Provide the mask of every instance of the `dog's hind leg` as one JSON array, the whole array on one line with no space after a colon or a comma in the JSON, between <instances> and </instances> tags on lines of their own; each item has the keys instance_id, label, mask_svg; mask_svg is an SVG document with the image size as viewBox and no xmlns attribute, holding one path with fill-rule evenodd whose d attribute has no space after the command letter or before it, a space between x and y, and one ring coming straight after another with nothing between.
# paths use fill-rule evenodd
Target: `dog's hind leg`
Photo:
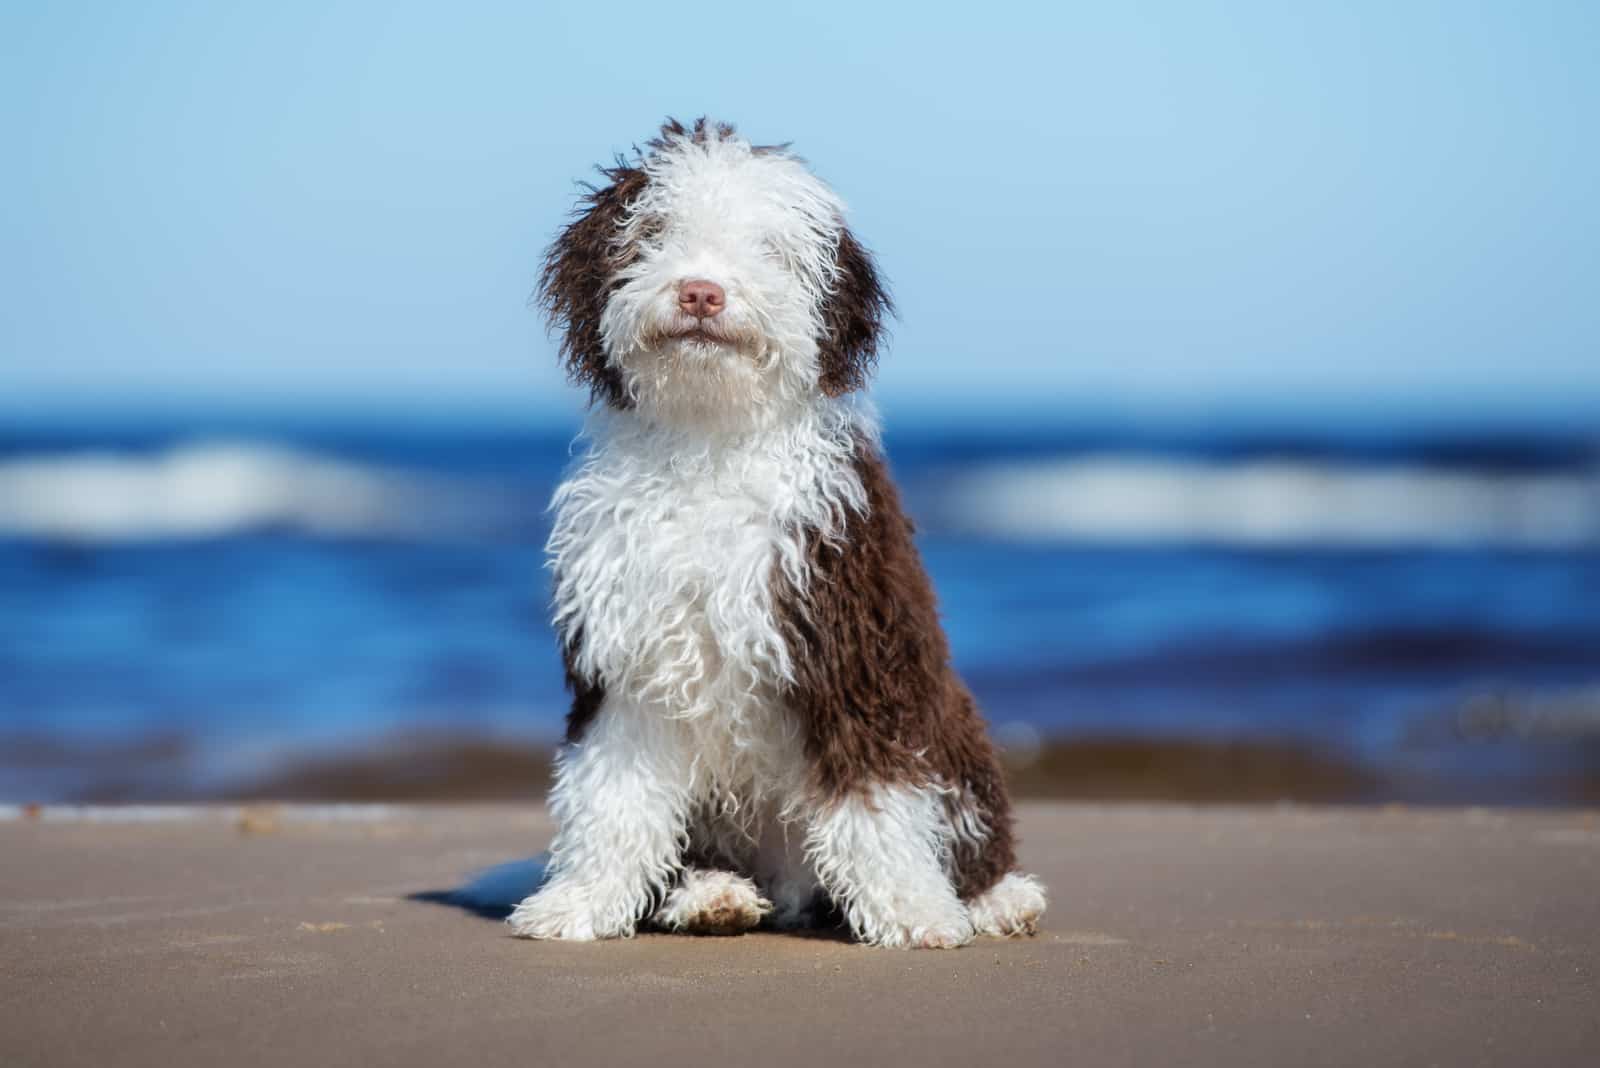
<instances>
[{"instance_id":1,"label":"dog's hind leg","mask_svg":"<svg viewBox=\"0 0 1600 1068\"><path fill-rule=\"evenodd\" d=\"M740 934L757 926L772 907L749 878L727 871L688 867L684 872L680 883L670 891L651 919L655 925L671 931L707 935L729 935Z\"/></svg>"}]
</instances>

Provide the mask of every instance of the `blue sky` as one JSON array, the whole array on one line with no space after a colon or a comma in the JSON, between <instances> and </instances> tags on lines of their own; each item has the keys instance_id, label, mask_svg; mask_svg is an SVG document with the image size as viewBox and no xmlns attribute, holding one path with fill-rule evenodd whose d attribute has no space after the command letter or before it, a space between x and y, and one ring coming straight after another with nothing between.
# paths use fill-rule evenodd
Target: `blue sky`
<instances>
[{"instance_id":1,"label":"blue sky","mask_svg":"<svg viewBox=\"0 0 1600 1068\"><path fill-rule=\"evenodd\" d=\"M3 241L0 261L0 405L208 401L379 406L463 403L572 407L539 318L525 306L540 254L589 166L649 135L665 114L726 116L759 141L791 141L851 202L854 222L892 280L902 313L878 390L886 402L1203 410L1227 406L1468 411L1600 410L1600 5L1584 3L1261 3L720 6L693 12L663 3L189 4L7 4L0 13Z\"/></svg>"}]
</instances>

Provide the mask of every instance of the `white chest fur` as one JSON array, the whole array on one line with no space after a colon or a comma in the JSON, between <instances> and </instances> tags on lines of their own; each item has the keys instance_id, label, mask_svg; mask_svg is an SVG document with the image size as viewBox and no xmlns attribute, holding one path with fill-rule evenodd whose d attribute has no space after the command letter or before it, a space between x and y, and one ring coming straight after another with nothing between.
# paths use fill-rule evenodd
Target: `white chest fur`
<instances>
[{"instance_id":1,"label":"white chest fur","mask_svg":"<svg viewBox=\"0 0 1600 1068\"><path fill-rule=\"evenodd\" d=\"M861 509L865 500L852 461L857 434L871 426L856 408L825 401L778 426L737 436L713 437L663 430L627 412L597 412L587 429L591 450L554 497L558 517L549 543L558 626L577 639L576 670L603 685L609 697L622 697L667 717L702 721L696 731L715 730L735 739L771 712L772 700L792 674L790 655L774 611L773 570L781 566L792 583L804 589L804 538L811 532L840 530L846 509Z\"/></svg>"}]
</instances>

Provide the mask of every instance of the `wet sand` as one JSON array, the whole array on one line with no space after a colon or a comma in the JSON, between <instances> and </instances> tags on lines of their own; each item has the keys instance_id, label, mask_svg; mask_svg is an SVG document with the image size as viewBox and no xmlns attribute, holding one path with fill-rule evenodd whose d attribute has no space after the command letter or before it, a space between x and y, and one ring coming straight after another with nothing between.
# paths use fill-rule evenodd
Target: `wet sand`
<instances>
[{"instance_id":1,"label":"wet sand","mask_svg":"<svg viewBox=\"0 0 1600 1068\"><path fill-rule=\"evenodd\" d=\"M1549 741L1497 742L1492 734L1417 740L1405 761L1373 761L1341 746L1287 737L1196 738L1151 736L1041 737L1025 731L1001 736L1001 753L1013 797L1064 801L1239 802L1574 805L1592 807L1600 802L1600 761L1580 746ZM89 742L0 733L0 796L39 801L124 804L154 802L277 801L538 802L548 794L552 750L535 741L457 731L399 731L344 747L276 752L256 766L217 773L197 739L171 734L109 742Z\"/></svg>"},{"instance_id":2,"label":"wet sand","mask_svg":"<svg viewBox=\"0 0 1600 1068\"><path fill-rule=\"evenodd\" d=\"M538 807L495 806L368 809L0 810L0 1065L798 1064L1043 1065L1583 1064L1600 1062L1600 822L1594 811L1518 812L1472 809L1134 806L1034 803L1022 806L1023 861L1048 881L1053 905L1037 938L921 953L869 950L830 936L750 935L728 939L652 935L593 946L515 941L497 921L443 900L470 872L543 849L551 828Z\"/></svg>"}]
</instances>

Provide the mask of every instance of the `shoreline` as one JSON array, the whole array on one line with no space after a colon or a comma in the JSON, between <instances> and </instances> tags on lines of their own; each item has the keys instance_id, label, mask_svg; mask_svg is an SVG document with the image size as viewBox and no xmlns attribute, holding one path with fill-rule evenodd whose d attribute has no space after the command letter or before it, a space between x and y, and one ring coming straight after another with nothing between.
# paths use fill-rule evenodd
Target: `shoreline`
<instances>
[{"instance_id":1,"label":"shoreline","mask_svg":"<svg viewBox=\"0 0 1600 1068\"><path fill-rule=\"evenodd\" d=\"M387 734L368 743L282 751L262 767L225 774L207 770L205 759L181 736L164 736L130 744L72 744L0 737L0 800L19 804L84 803L121 804L285 801L290 802L458 802L541 801L549 789L553 746L544 742L461 732L416 731ZM1019 799L1206 803L1469 804L1575 807L1600 804L1600 768L1584 762L1479 778L1448 767L1428 775L1400 766L1385 767L1315 741L1268 737L1220 740L1162 736L1012 737L1000 732L999 746L1012 792Z\"/></svg>"}]
</instances>

